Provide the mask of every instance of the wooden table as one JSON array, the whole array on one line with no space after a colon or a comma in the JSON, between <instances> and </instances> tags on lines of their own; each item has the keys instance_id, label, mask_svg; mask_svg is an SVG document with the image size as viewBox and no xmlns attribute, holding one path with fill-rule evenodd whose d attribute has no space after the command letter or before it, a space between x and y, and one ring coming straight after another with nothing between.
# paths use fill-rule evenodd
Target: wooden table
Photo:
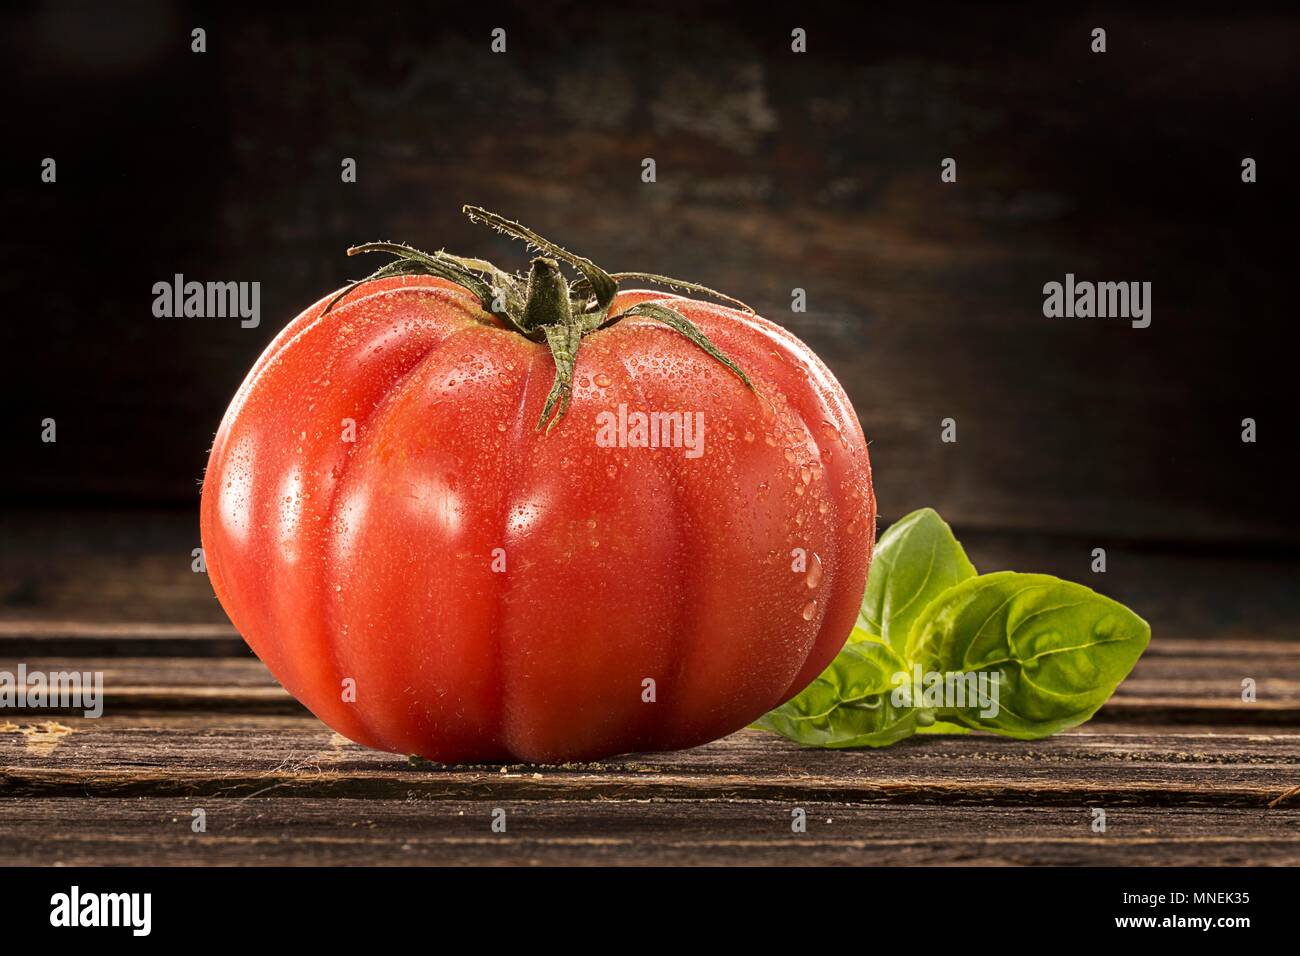
<instances>
[{"instance_id":1,"label":"wooden table","mask_svg":"<svg viewBox=\"0 0 1300 956\"><path fill-rule=\"evenodd\" d=\"M105 714L100 720L43 711L0 711L0 850L9 861L49 864L1003 864L1300 864L1300 643L1296 643L1296 567L1287 561L1114 549L1106 582L1087 581L1129 602L1151 618L1156 638L1131 677L1091 724L1032 744L979 735L915 739L881 751L820 752L751 730L680 754L633 755L585 765L437 767L362 748L333 733L281 690L222 617L203 576L189 573L191 514L51 514L5 517L0 614L0 670L92 670L105 675ZM981 571L1018 565L1061 572L1086 564L1087 549L1073 540L967 535L967 548ZM1259 699L1242 702L1242 679L1254 679ZM806 811L806 832L792 832L792 810ZM506 811L506 833L489 826L496 808ZM1105 810L1106 832L1093 832L1095 809ZM191 829L201 808L207 832Z\"/></svg>"}]
</instances>

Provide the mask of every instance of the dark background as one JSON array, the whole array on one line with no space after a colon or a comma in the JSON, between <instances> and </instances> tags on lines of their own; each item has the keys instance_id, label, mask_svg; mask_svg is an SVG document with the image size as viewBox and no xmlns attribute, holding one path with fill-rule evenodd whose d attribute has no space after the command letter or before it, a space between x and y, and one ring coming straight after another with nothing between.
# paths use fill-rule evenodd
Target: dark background
<instances>
[{"instance_id":1,"label":"dark background","mask_svg":"<svg viewBox=\"0 0 1300 956\"><path fill-rule=\"evenodd\" d=\"M228 401L257 355L293 314L370 265L343 258L348 244L383 237L524 266L525 249L462 219L460 205L472 201L516 218L611 269L642 269L694 279L742 298L810 343L844 383L870 440L882 522L931 504L962 530L1033 532L1155 547L1294 556L1296 427L1290 329L1295 322L1295 206L1285 186L1294 174L1298 20L1284 9L1177 8L1178 14L957 4L887 8L798 4L780 12L702 1L622 8L575 4L304 6L257 12L160 0L139 4L13 4L2 16L9 105L0 282L6 466L0 474L0 506L12 530L83 509L195 511L208 447ZM1069 271L1082 279L1153 282L1153 325L1135 330L1123 319L1044 319L1041 287ZM262 282L262 326L243 330L236 319L155 319L151 286L179 271L188 279ZM940 159L958 159L958 183L940 183ZM1089 52L1092 27L1108 29L1108 53ZM808 29L809 53L790 52L792 27ZM58 420L58 444L40 443L40 420ZM57 158L58 184L40 182L42 157ZM808 313L790 313L790 289L807 289ZM190 53L192 27L207 29L208 53ZM489 52L494 26L507 28L508 53ZM1242 157L1258 160L1258 183L1240 182ZM1240 442L1242 418L1258 420L1258 444ZM357 159L358 183L340 182L341 158ZM942 418L957 420L958 443L939 442ZM641 183L641 159L657 159L658 183Z\"/></svg>"},{"instance_id":2,"label":"dark background","mask_svg":"<svg viewBox=\"0 0 1300 956\"><path fill-rule=\"evenodd\" d=\"M1288 7L1025 5L624 4L303 5L266 12L156 0L143 4L17 3L0 12L0 60L7 106L1 185L0 670L103 672L107 699L102 721L17 709L0 721L0 858L58 864L901 864L1214 865L1300 863L1300 586L1296 477L1294 168L1300 14ZM566 767L436 768L350 745L300 708L238 637L194 560L200 484L214 430L249 366L285 321L371 264L343 257L348 244L384 237L523 266L526 250L462 219L465 201L506 213L609 267L682 275L744 299L806 340L842 379L870 439L882 525L927 504L949 517L977 569L1045 572L1085 583L1131 607L1152 625L1153 643L1088 726L1037 742L926 735L877 752L817 751L749 730L694 750ZM1153 282L1153 324L1043 318L1041 287L1070 271L1087 280ZM152 285L179 272L196 281L261 281L263 320L154 318ZM486 840L487 808L510 808L510 835ZM808 807L808 833L790 840L790 807ZM213 811L207 836L189 831L195 804ZM1108 836L1090 831L1093 807L1111 812ZM39 182L44 156L58 159L58 184ZM940 183L940 160L958 159L958 183ZM808 29L809 53L789 51L794 26ZM790 313L791 288L807 289L809 312ZM1095 26L1108 29L1108 53L1088 52ZM190 53L192 27L207 29L208 53ZM508 53L488 51L495 26L508 29ZM340 182L341 158L357 159L359 182ZM58 419L58 444L39 441L44 417ZM1242 157L1258 160L1259 182L1241 183ZM658 183L640 182L644 157L657 159ZM958 443L939 441L945 417L957 419ZM1240 442L1245 417L1259 422L1258 443ZM1095 547L1107 549L1107 573L1091 573Z\"/></svg>"}]
</instances>

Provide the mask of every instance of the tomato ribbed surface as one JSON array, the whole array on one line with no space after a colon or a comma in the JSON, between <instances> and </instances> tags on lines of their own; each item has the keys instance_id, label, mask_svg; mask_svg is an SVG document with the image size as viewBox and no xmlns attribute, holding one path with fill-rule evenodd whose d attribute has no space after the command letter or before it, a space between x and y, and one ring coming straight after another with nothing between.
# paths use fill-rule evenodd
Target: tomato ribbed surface
<instances>
[{"instance_id":1,"label":"tomato ribbed surface","mask_svg":"<svg viewBox=\"0 0 1300 956\"><path fill-rule=\"evenodd\" d=\"M737 730L800 690L832 660L851 628L861 600L876 530L866 442L850 404L834 377L807 347L778 326L737 310L655 292L622 292L613 310L644 301L663 302L690 320L749 375L756 392L685 337L652 321L632 316L581 340L570 407L548 432L535 428L555 371L548 348L505 328L462 288L436 277L377 280L323 315L324 299L291 322L257 362L226 413L213 447L202 494L202 538L213 588L237 628L284 687L335 730L367 746L449 762L516 760L548 762L693 746ZM605 447L598 439L622 405L625 412L703 414L702 455L683 447Z\"/></svg>"}]
</instances>

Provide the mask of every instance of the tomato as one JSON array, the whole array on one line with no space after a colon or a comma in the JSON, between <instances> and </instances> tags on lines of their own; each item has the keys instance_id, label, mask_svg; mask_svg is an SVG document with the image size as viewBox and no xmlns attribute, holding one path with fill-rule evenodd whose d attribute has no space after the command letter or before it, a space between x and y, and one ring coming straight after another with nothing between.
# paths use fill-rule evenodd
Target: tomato
<instances>
[{"instance_id":1,"label":"tomato","mask_svg":"<svg viewBox=\"0 0 1300 956\"><path fill-rule=\"evenodd\" d=\"M326 310L327 298L292 320L257 361L225 414L211 451L201 505L202 540L212 587L236 628L283 686L329 726L365 746L447 762L585 760L618 753L686 748L732 733L797 693L826 667L844 643L858 612L875 535L875 508L865 439L846 395L822 362L791 333L742 310L653 291L618 291L607 315L647 302L685 318L745 373L753 388L683 333L636 313L582 335L560 412L540 429L547 397L557 386L555 344L524 336L463 284L432 274L378 277ZM675 424L660 447L638 447L637 412L681 413L704 426L698 456Z\"/></svg>"}]
</instances>

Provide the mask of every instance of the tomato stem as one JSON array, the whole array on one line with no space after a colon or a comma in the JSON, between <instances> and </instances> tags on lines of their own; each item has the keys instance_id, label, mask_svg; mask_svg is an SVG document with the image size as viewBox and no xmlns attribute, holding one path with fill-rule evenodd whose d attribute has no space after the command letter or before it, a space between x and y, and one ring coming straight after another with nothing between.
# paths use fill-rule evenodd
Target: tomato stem
<instances>
[{"instance_id":1,"label":"tomato stem","mask_svg":"<svg viewBox=\"0 0 1300 956\"><path fill-rule=\"evenodd\" d=\"M527 294L520 324L526 329L543 329L549 326L567 326L572 324L573 316L569 286L554 259L539 257L532 261L527 283Z\"/></svg>"},{"instance_id":2,"label":"tomato stem","mask_svg":"<svg viewBox=\"0 0 1300 956\"><path fill-rule=\"evenodd\" d=\"M753 310L741 301L698 284L649 273L637 272L608 273L586 258L573 254L537 234L527 227L476 206L465 205L462 210L473 222L481 222L545 253L532 260L527 278L503 271L488 261L452 255L443 251L428 253L400 243L374 242L348 248L348 256L380 251L397 257L368 276L350 283L326 305L323 315L359 287L379 279L408 275L434 275L460 285L477 298L484 309L513 331L533 341L547 344L555 364L555 376L536 428L550 430L568 410L577 355L583 337L632 316L654 320L679 333L733 372L752 391L755 387L744 371L682 314L662 303L641 302L617 314L611 314L620 279L638 279L680 290L706 294L753 314ZM580 273L580 277L570 285L558 266L562 261Z\"/></svg>"}]
</instances>

